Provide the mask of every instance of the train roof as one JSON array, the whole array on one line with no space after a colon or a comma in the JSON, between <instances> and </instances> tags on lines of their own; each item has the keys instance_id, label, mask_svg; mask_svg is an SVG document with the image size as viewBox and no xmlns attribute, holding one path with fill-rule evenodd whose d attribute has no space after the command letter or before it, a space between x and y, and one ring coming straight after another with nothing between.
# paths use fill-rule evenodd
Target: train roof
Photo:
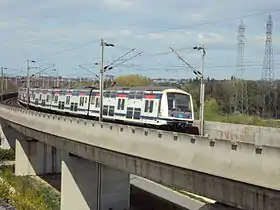
<instances>
[{"instance_id":1,"label":"train roof","mask_svg":"<svg viewBox=\"0 0 280 210\"><path fill-rule=\"evenodd\" d=\"M179 88L172 86L136 86L132 87L126 86L114 86L112 87L106 88L105 91L121 91L119 90L128 91L163 91L169 89L181 90ZM84 92L90 91L91 88L86 87L86 88L49 88L45 89L41 88L33 88L33 89L38 90L53 91L51 90L57 91L61 90L66 91L86 91ZM92 88L95 90L99 90L99 88Z\"/></svg>"},{"instance_id":2,"label":"train roof","mask_svg":"<svg viewBox=\"0 0 280 210\"><path fill-rule=\"evenodd\" d=\"M114 86L106 89L107 90L120 90L137 91L163 91L167 89L177 89L179 88L168 86L136 86L132 87L126 86Z\"/></svg>"}]
</instances>

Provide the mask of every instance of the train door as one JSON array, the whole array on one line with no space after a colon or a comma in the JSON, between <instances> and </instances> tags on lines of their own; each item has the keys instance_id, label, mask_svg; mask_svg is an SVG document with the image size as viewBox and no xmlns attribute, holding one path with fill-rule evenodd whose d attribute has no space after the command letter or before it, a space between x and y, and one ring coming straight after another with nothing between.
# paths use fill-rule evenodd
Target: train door
<instances>
[{"instance_id":1,"label":"train door","mask_svg":"<svg viewBox=\"0 0 280 210\"><path fill-rule=\"evenodd\" d=\"M142 102L142 108L141 106L142 111L142 115L141 116L144 122L150 121L150 114L149 109L150 103L150 99L146 99L146 97Z\"/></svg>"},{"instance_id":2,"label":"train door","mask_svg":"<svg viewBox=\"0 0 280 210\"><path fill-rule=\"evenodd\" d=\"M127 98L124 97L126 96L118 95L117 99L116 97L117 101L117 105L115 113L116 117L121 118L127 117L126 116L126 108L125 110Z\"/></svg>"},{"instance_id":3,"label":"train door","mask_svg":"<svg viewBox=\"0 0 280 210\"><path fill-rule=\"evenodd\" d=\"M85 106L85 96L84 95L80 95L79 98L79 102L78 111L82 114L86 113L85 112L84 108Z\"/></svg>"},{"instance_id":4,"label":"train door","mask_svg":"<svg viewBox=\"0 0 280 210\"><path fill-rule=\"evenodd\" d=\"M154 110L158 110L156 108L158 105L157 101L154 94L146 94L142 103L142 108L143 112L142 117L145 121L152 121L156 120L157 116L157 112Z\"/></svg>"}]
</instances>

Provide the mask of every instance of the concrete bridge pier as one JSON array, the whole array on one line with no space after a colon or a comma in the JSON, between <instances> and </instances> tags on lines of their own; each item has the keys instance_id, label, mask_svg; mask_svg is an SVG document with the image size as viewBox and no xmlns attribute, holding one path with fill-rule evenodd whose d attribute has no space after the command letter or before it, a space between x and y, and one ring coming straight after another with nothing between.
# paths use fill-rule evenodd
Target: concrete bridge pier
<instances>
[{"instance_id":1,"label":"concrete bridge pier","mask_svg":"<svg viewBox=\"0 0 280 210\"><path fill-rule=\"evenodd\" d=\"M15 175L19 176L32 175L39 175L59 173L61 172L61 160L65 152L59 151L54 147L48 145L33 139L25 137L20 139L21 138L16 139L15 148Z\"/></svg>"},{"instance_id":2,"label":"concrete bridge pier","mask_svg":"<svg viewBox=\"0 0 280 210\"><path fill-rule=\"evenodd\" d=\"M69 155L69 157L62 161L61 200L61 210L75 209L84 210L98 210L98 198L100 195L100 210L128 210L130 201L130 181L128 173L117 170L73 155ZM101 179L98 179L98 174L100 175ZM100 172L98 169L100 166Z\"/></svg>"}]
</instances>

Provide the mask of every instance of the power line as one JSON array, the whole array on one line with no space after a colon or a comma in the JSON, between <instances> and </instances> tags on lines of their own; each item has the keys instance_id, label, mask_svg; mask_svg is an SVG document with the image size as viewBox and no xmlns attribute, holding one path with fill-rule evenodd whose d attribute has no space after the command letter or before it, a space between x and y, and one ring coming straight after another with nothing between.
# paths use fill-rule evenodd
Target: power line
<instances>
[{"instance_id":1,"label":"power line","mask_svg":"<svg viewBox=\"0 0 280 210\"><path fill-rule=\"evenodd\" d=\"M280 8L272 10L263 12L257 12L244 15L232 17L225 18L218 20L210 21L198 24L185 26L173 28L172 29L160 30L157 32L148 32L151 33L157 33L169 31L179 30L188 28L197 27L208 25L211 25L219 23L226 21L236 20L239 19L243 19L247 18L261 15L269 13L279 12L280 10Z\"/></svg>"}]
</instances>

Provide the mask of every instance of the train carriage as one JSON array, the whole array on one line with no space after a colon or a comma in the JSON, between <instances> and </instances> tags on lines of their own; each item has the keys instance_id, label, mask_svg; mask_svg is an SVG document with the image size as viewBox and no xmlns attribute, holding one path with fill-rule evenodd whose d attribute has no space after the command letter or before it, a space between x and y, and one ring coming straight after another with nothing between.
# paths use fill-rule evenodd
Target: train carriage
<instances>
[{"instance_id":1,"label":"train carriage","mask_svg":"<svg viewBox=\"0 0 280 210\"><path fill-rule=\"evenodd\" d=\"M191 94L179 89L160 87L133 87L129 88L125 87L112 87L112 88L105 90L103 96L103 119L111 121L120 121L133 124L142 124L148 126L157 126L182 127L184 128L192 124L194 119L193 103ZM45 89L31 88L29 106L36 108L45 109L51 111L88 116L95 118L99 118L100 100L99 90L91 89ZM27 89L24 88L19 89L18 101L23 104L27 105Z\"/></svg>"}]
</instances>

